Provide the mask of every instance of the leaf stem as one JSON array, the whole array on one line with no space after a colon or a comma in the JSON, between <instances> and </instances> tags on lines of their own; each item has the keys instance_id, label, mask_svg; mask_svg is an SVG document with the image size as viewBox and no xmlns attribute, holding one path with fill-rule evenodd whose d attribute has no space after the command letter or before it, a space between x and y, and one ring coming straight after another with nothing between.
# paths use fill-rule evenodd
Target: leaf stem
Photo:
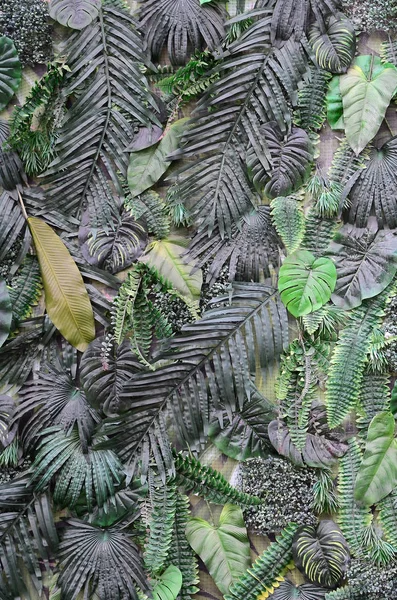
<instances>
[{"instance_id":1,"label":"leaf stem","mask_svg":"<svg viewBox=\"0 0 397 600\"><path fill-rule=\"evenodd\" d=\"M17 190L19 200L21 207L22 213L25 219L28 220L28 217L25 206L23 202L22 196L19 190Z\"/></svg>"}]
</instances>

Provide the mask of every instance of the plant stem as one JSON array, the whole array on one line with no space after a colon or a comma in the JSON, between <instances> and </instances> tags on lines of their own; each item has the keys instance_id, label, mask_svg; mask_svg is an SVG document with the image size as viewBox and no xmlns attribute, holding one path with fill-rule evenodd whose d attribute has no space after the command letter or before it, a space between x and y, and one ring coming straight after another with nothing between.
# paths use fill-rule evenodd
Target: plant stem
<instances>
[{"instance_id":1,"label":"plant stem","mask_svg":"<svg viewBox=\"0 0 397 600\"><path fill-rule=\"evenodd\" d=\"M28 217L25 206L23 202L22 196L19 190L17 190L19 200L21 207L22 213L25 219L28 220Z\"/></svg>"}]
</instances>

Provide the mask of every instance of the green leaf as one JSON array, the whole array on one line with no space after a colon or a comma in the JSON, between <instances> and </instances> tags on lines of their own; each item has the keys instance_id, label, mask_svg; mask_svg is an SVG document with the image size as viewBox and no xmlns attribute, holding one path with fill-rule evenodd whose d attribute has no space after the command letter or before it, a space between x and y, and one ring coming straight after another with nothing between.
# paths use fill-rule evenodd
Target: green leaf
<instances>
[{"instance_id":1,"label":"green leaf","mask_svg":"<svg viewBox=\"0 0 397 600\"><path fill-rule=\"evenodd\" d=\"M357 57L346 75L342 75L340 79L340 91L342 96L344 117L347 140L357 156L376 135L385 116L388 107L397 87L397 69L389 63L382 65L380 58L368 55Z\"/></svg>"},{"instance_id":2,"label":"green leaf","mask_svg":"<svg viewBox=\"0 0 397 600\"><path fill-rule=\"evenodd\" d=\"M340 90L340 76L334 76L329 83L328 90L326 95L327 113L327 120L332 130L344 130L345 126L343 114L343 105L342 96Z\"/></svg>"},{"instance_id":3,"label":"green leaf","mask_svg":"<svg viewBox=\"0 0 397 600\"><path fill-rule=\"evenodd\" d=\"M354 57L356 46L355 32L352 24L346 17L338 18L331 16L327 21L325 30L323 23L314 22L310 29L309 36L309 42L313 48L318 65L322 68L334 73L344 73Z\"/></svg>"},{"instance_id":4,"label":"green leaf","mask_svg":"<svg viewBox=\"0 0 397 600\"><path fill-rule=\"evenodd\" d=\"M309 252L304 250L300 250L287 257L280 269L278 288L283 302L291 314L297 318L319 309L328 302L335 287L337 274L335 266L330 259L323 257L317 258Z\"/></svg>"},{"instance_id":5,"label":"green leaf","mask_svg":"<svg viewBox=\"0 0 397 600\"><path fill-rule=\"evenodd\" d=\"M239 507L227 504L223 509L219 519L219 525L215 526L200 518L192 518L189 522L186 529L186 536L193 549L202 559L222 594L227 594L231 584L244 574L251 563L250 556L250 547L242 511Z\"/></svg>"},{"instance_id":6,"label":"green leaf","mask_svg":"<svg viewBox=\"0 0 397 600\"><path fill-rule=\"evenodd\" d=\"M6 282L2 279L0 279L0 346L2 346L8 337L10 331L12 319L12 306L11 301L7 287Z\"/></svg>"},{"instance_id":7,"label":"green leaf","mask_svg":"<svg viewBox=\"0 0 397 600\"><path fill-rule=\"evenodd\" d=\"M350 557L347 543L339 527L332 520L322 520L316 527L311 525L305 525L299 528L294 536L293 545L293 553L295 565L306 575L309 580L313 582L328 588L334 588L343 578L346 572Z\"/></svg>"},{"instance_id":8,"label":"green leaf","mask_svg":"<svg viewBox=\"0 0 397 600\"><path fill-rule=\"evenodd\" d=\"M199 300L202 283L202 273L199 268L192 274L192 270L195 266L195 262L187 262L183 256L186 252L186 248L188 243L187 239L179 236L173 236L166 239L158 240L151 245L149 251L142 257L139 260L158 271L160 275L172 284L173 288L180 292L184 296L193 300Z\"/></svg>"},{"instance_id":9,"label":"green leaf","mask_svg":"<svg viewBox=\"0 0 397 600\"><path fill-rule=\"evenodd\" d=\"M286 197L279 197L274 199L271 204L272 211L271 214L274 225L283 242L285 247L289 253L296 251L299 247L304 236L305 230L305 219L301 204L296 196L288 196Z\"/></svg>"},{"instance_id":10,"label":"green leaf","mask_svg":"<svg viewBox=\"0 0 397 600\"><path fill-rule=\"evenodd\" d=\"M69 343L82 352L86 349L89 343L95 336L94 318L91 303L80 272L77 266L66 247L53 230L43 221L35 217L29 217L28 223L34 242L40 266L43 282L47 312L52 322Z\"/></svg>"},{"instance_id":11,"label":"green leaf","mask_svg":"<svg viewBox=\"0 0 397 600\"><path fill-rule=\"evenodd\" d=\"M15 46L12 40L5 36L0 36L0 112L5 108L12 97L19 87L22 79L22 69Z\"/></svg>"},{"instance_id":12,"label":"green leaf","mask_svg":"<svg viewBox=\"0 0 397 600\"><path fill-rule=\"evenodd\" d=\"M362 462L357 476L354 495L356 500L362 504L369 506L375 504L388 495L397 484L397 442L394 438L395 421L393 415L387 412L383 412L375 416L369 425L366 447Z\"/></svg>"},{"instance_id":13,"label":"green leaf","mask_svg":"<svg viewBox=\"0 0 397 600\"><path fill-rule=\"evenodd\" d=\"M131 197L135 197L154 185L162 176L166 171L171 163L168 156L178 149L179 136L182 134L188 119L184 118L173 123L164 134L159 143L146 149L136 152L131 153L127 176Z\"/></svg>"},{"instance_id":14,"label":"green leaf","mask_svg":"<svg viewBox=\"0 0 397 600\"><path fill-rule=\"evenodd\" d=\"M353 225L347 224L339 230L329 248L328 254L333 258L337 271L337 280L335 290L332 296L332 301L339 307L346 310L359 306L364 299L375 297L386 288L393 279L397 270L397 237L392 230L377 230L376 221L371 218L368 228L358 228Z\"/></svg>"},{"instance_id":15,"label":"green leaf","mask_svg":"<svg viewBox=\"0 0 397 600\"><path fill-rule=\"evenodd\" d=\"M50 0L49 7L50 16L62 25L75 29L80 30L89 25L98 16L101 5L101 0Z\"/></svg>"},{"instance_id":16,"label":"green leaf","mask_svg":"<svg viewBox=\"0 0 397 600\"><path fill-rule=\"evenodd\" d=\"M179 568L171 564L160 577L153 589L153 600L175 600L182 586L182 574Z\"/></svg>"}]
</instances>

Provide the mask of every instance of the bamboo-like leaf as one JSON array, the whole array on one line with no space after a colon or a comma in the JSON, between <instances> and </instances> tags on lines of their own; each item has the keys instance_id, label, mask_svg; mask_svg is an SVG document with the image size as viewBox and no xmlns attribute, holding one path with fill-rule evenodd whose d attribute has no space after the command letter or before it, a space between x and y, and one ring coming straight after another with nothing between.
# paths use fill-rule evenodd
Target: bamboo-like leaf
<instances>
[{"instance_id":1,"label":"bamboo-like leaf","mask_svg":"<svg viewBox=\"0 0 397 600\"><path fill-rule=\"evenodd\" d=\"M3 110L19 87L22 77L22 68L17 55L17 51L12 40L5 36L0 36L0 111Z\"/></svg>"},{"instance_id":2,"label":"bamboo-like leaf","mask_svg":"<svg viewBox=\"0 0 397 600\"><path fill-rule=\"evenodd\" d=\"M192 518L189 522L186 529L186 535L190 544L206 565L218 588L223 594L227 594L232 583L242 576L250 565L250 547L242 511L239 507L232 505L225 505L220 516L218 526L215 526L200 518Z\"/></svg>"},{"instance_id":3,"label":"bamboo-like leaf","mask_svg":"<svg viewBox=\"0 0 397 600\"><path fill-rule=\"evenodd\" d=\"M158 144L131 154L127 177L131 196L135 197L154 185L166 171L171 163L171 160L168 160L168 156L177 150L179 137L182 133L188 119L184 118L177 121L172 124L165 133Z\"/></svg>"},{"instance_id":4,"label":"bamboo-like leaf","mask_svg":"<svg viewBox=\"0 0 397 600\"><path fill-rule=\"evenodd\" d=\"M183 256L186 252L187 240L178 236L174 236L169 238L155 241L147 254L140 258L140 261L157 270L159 274L171 283L174 289L178 290L183 296L196 300L199 298L202 282L202 274L201 270L196 270L192 275L192 270L195 266L195 264L186 260Z\"/></svg>"},{"instance_id":5,"label":"bamboo-like leaf","mask_svg":"<svg viewBox=\"0 0 397 600\"><path fill-rule=\"evenodd\" d=\"M101 0L50 0L49 6L50 16L62 25L75 29L80 30L89 25L98 16L101 4Z\"/></svg>"},{"instance_id":6,"label":"bamboo-like leaf","mask_svg":"<svg viewBox=\"0 0 397 600\"><path fill-rule=\"evenodd\" d=\"M61 240L51 228L43 221L35 217L28 217L28 223L35 245L42 275L47 312L51 320L66 340L79 350L83 352L95 336L94 317L90 300L81 275L76 264Z\"/></svg>"}]
</instances>

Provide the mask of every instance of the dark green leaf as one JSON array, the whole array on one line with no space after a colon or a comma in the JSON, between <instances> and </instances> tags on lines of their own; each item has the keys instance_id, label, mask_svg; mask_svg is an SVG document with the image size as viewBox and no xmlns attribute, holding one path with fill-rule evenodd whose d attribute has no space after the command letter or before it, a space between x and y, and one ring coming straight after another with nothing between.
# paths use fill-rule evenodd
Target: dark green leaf
<instances>
[{"instance_id":1,"label":"dark green leaf","mask_svg":"<svg viewBox=\"0 0 397 600\"><path fill-rule=\"evenodd\" d=\"M2 279L0 279L0 346L2 346L7 339L10 331L12 319L12 306L11 301L6 282Z\"/></svg>"},{"instance_id":2,"label":"dark green leaf","mask_svg":"<svg viewBox=\"0 0 397 600\"><path fill-rule=\"evenodd\" d=\"M344 73L349 66L355 55L356 43L354 26L347 18L331 16L327 21L325 30L320 24L314 23L310 29L309 36L309 42L312 46L315 53L316 59L320 67L334 73Z\"/></svg>"},{"instance_id":3,"label":"dark green leaf","mask_svg":"<svg viewBox=\"0 0 397 600\"><path fill-rule=\"evenodd\" d=\"M326 96L327 108L327 119L329 124L333 130L345 130L345 125L343 115L343 105L342 96L340 90L340 76L334 76L329 83L328 91Z\"/></svg>"},{"instance_id":4,"label":"dark green leaf","mask_svg":"<svg viewBox=\"0 0 397 600\"><path fill-rule=\"evenodd\" d=\"M270 597L271 600L324 600L326 594L328 590L309 583L307 583L297 586L287 580L281 583L280 585Z\"/></svg>"},{"instance_id":5,"label":"dark green leaf","mask_svg":"<svg viewBox=\"0 0 397 600\"><path fill-rule=\"evenodd\" d=\"M5 36L0 36L0 111L2 111L7 105L19 87L22 77L22 69L15 46L12 40Z\"/></svg>"},{"instance_id":6,"label":"dark green leaf","mask_svg":"<svg viewBox=\"0 0 397 600\"><path fill-rule=\"evenodd\" d=\"M88 26L93 20L97 18L100 10L101 4L100 0L50 0L49 5L50 16L62 25L70 27L70 28L80 30Z\"/></svg>"}]
</instances>

